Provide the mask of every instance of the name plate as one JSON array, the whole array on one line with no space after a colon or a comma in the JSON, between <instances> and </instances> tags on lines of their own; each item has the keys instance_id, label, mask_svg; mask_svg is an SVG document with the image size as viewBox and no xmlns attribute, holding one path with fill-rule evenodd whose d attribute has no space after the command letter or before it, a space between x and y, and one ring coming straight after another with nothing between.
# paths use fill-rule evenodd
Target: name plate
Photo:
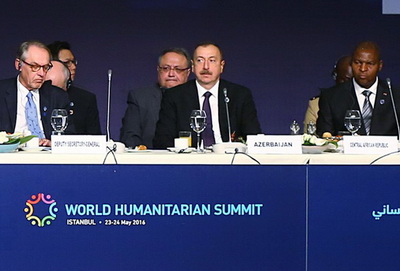
<instances>
[{"instance_id":1,"label":"name plate","mask_svg":"<svg viewBox=\"0 0 400 271\"><path fill-rule=\"evenodd\" d=\"M302 154L302 135L279 135L275 136L265 135L249 135L247 137L248 153L251 154Z\"/></svg>"},{"instance_id":2,"label":"name plate","mask_svg":"<svg viewBox=\"0 0 400 271\"><path fill-rule=\"evenodd\" d=\"M397 151L398 149L398 142L397 137L393 136L343 136L343 149L345 154L384 154Z\"/></svg>"},{"instance_id":3,"label":"name plate","mask_svg":"<svg viewBox=\"0 0 400 271\"><path fill-rule=\"evenodd\" d=\"M106 135L52 135L51 137L52 145L51 150L52 148L52 153L76 153L97 154L102 154L106 153Z\"/></svg>"}]
</instances>

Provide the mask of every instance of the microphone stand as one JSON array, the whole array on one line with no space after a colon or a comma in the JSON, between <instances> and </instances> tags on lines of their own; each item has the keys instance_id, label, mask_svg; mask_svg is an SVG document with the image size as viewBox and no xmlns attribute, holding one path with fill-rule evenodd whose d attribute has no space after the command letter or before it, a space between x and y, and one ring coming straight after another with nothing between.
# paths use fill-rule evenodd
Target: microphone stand
<instances>
[{"instance_id":1,"label":"microphone stand","mask_svg":"<svg viewBox=\"0 0 400 271\"><path fill-rule=\"evenodd\" d=\"M391 85L391 81L390 78L388 78L386 79L390 94L390 95L392 102L393 109L395 117L395 119L397 127L397 133L398 141L400 138L400 129L398 117L396 109L395 101L394 100L393 93Z\"/></svg>"},{"instance_id":2,"label":"microphone stand","mask_svg":"<svg viewBox=\"0 0 400 271\"><path fill-rule=\"evenodd\" d=\"M223 90L225 98L225 100L224 98L226 110L227 116L228 131L228 135L229 141L227 142L231 143L232 142L231 137L232 133L231 135L231 128L229 112L228 105L229 101L230 101L227 95L227 90L225 87Z\"/></svg>"}]
</instances>

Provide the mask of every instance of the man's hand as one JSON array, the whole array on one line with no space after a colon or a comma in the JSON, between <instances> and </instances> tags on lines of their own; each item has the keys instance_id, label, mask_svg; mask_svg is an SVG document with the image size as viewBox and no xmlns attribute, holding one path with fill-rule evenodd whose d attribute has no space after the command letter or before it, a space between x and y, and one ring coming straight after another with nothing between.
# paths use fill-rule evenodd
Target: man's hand
<instances>
[{"instance_id":1,"label":"man's hand","mask_svg":"<svg viewBox=\"0 0 400 271\"><path fill-rule=\"evenodd\" d=\"M44 139L40 139L39 142L39 146L50 147L51 147L51 140L43 138Z\"/></svg>"}]
</instances>

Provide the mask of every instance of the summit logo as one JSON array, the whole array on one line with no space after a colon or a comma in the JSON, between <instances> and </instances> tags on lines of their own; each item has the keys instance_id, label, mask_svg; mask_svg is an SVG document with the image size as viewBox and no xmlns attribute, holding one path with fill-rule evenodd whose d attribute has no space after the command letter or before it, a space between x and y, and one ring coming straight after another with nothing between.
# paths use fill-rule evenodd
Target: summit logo
<instances>
[{"instance_id":1,"label":"summit logo","mask_svg":"<svg viewBox=\"0 0 400 271\"><path fill-rule=\"evenodd\" d=\"M30 199L26 201L26 207L23 209L26 214L26 219L34 226L43 227L46 225L50 225L56 218L56 212L58 212L58 208L56 206L56 201L50 197L52 195L46 195L43 193L39 193L36 195L32 195Z\"/></svg>"}]
</instances>

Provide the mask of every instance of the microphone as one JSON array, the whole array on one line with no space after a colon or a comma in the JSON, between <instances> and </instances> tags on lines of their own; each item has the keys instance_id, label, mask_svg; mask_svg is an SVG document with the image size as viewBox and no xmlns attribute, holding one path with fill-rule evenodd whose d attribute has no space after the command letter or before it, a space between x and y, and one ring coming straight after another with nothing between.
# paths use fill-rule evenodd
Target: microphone
<instances>
[{"instance_id":1,"label":"microphone","mask_svg":"<svg viewBox=\"0 0 400 271\"><path fill-rule=\"evenodd\" d=\"M225 105L227 117L228 131L228 136L230 144L232 142L231 139L231 128L229 112L228 105L229 101L230 101L228 96L227 95L227 89L225 88L224 87L223 92L225 97L224 102L225 100Z\"/></svg>"},{"instance_id":2,"label":"microphone","mask_svg":"<svg viewBox=\"0 0 400 271\"><path fill-rule=\"evenodd\" d=\"M123 143L119 142L115 142L111 139L110 134L110 124L111 104L111 89L112 71L110 68L108 71L108 80L107 99L107 116L106 127L107 133L106 137L107 143L107 147L110 151L115 152L121 153L124 152L125 146Z\"/></svg>"},{"instance_id":3,"label":"microphone","mask_svg":"<svg viewBox=\"0 0 400 271\"><path fill-rule=\"evenodd\" d=\"M109 141L110 139L110 115L111 97L111 87L112 71L110 68L108 71L108 84L107 101L107 111L106 128L107 137L106 140Z\"/></svg>"},{"instance_id":4,"label":"microphone","mask_svg":"<svg viewBox=\"0 0 400 271\"><path fill-rule=\"evenodd\" d=\"M238 142L232 142L231 135L231 127L229 113L228 104L230 100L227 94L227 89L223 88L224 99L227 117L228 131L229 142L225 142L219 143L213 145L213 151L216 153L235 154L238 152L246 152L247 147L245 144Z\"/></svg>"},{"instance_id":5,"label":"microphone","mask_svg":"<svg viewBox=\"0 0 400 271\"><path fill-rule=\"evenodd\" d=\"M395 119L397 127L397 134L399 140L400 134L400 129L398 117L396 109L395 101L394 100L393 93L391 85L391 81L390 78L387 78L386 81L389 89L390 95L392 102L393 109L395 117Z\"/></svg>"}]
</instances>

